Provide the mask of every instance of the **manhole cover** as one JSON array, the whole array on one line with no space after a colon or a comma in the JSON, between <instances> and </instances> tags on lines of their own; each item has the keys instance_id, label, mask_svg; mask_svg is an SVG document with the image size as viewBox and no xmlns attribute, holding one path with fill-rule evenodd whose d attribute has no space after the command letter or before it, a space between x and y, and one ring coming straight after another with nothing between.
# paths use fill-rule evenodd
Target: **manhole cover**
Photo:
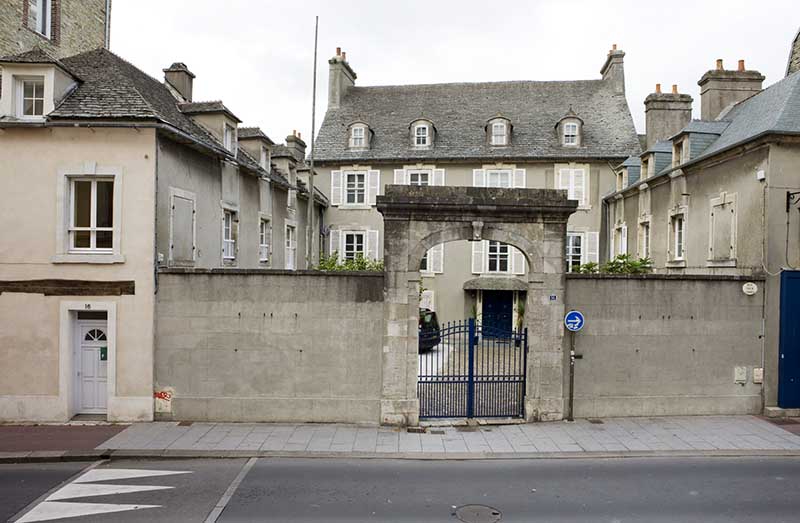
<instances>
[{"instance_id":1,"label":"manhole cover","mask_svg":"<svg viewBox=\"0 0 800 523\"><path fill-rule=\"evenodd\" d=\"M464 505L456 509L454 513L459 520L466 523L495 523L501 521L502 515L500 511L492 507L481 505Z\"/></svg>"}]
</instances>

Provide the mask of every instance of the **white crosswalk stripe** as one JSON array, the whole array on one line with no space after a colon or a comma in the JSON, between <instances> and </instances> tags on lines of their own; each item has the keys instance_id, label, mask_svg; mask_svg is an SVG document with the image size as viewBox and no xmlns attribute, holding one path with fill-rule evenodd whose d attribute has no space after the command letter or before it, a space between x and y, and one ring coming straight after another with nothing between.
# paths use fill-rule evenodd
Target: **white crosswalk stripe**
<instances>
[{"instance_id":1,"label":"white crosswalk stripe","mask_svg":"<svg viewBox=\"0 0 800 523\"><path fill-rule=\"evenodd\" d=\"M191 473L191 471L178 471L127 469L92 469L52 494L17 521L21 523L26 523L74 517L153 508L158 508L162 505L67 502L62 500L117 494L125 494L170 489L175 488L170 486L100 484L95 482L148 477L152 477Z\"/></svg>"}]
</instances>

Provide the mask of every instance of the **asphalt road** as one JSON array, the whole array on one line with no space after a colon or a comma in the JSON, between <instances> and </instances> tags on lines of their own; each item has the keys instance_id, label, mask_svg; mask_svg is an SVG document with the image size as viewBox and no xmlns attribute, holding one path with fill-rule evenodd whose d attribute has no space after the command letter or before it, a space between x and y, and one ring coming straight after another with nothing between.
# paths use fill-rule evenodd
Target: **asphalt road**
<instances>
[{"instance_id":1,"label":"asphalt road","mask_svg":"<svg viewBox=\"0 0 800 523\"><path fill-rule=\"evenodd\" d=\"M54 464L0 465L0 521L38 498L17 521L112 522L202 522L232 492L218 522L342 522L383 521L458 522L457 513L468 521L537 522L660 522L664 521L741 522L794 522L800 520L800 458L629 458L615 459L440 461L291 459L149 460L121 460L96 464ZM470 514L484 519L468 519ZM70 511L76 517L64 518Z\"/></svg>"}]
</instances>

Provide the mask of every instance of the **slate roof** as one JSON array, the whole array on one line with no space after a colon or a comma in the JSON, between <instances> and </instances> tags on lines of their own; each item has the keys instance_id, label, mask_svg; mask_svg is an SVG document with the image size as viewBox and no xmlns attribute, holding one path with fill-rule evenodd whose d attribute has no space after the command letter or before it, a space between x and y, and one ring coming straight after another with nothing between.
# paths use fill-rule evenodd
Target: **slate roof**
<instances>
[{"instance_id":1,"label":"slate roof","mask_svg":"<svg viewBox=\"0 0 800 523\"><path fill-rule=\"evenodd\" d=\"M722 134L731 122L727 120L715 120L711 121L701 120L692 120L678 133L675 136L687 133L708 134L714 134L718 135Z\"/></svg>"},{"instance_id":2,"label":"slate roof","mask_svg":"<svg viewBox=\"0 0 800 523\"><path fill-rule=\"evenodd\" d=\"M68 73L80 80L79 75L60 60L51 55L40 47L36 47L28 51L15 55L11 55L0 58L0 63L37 64L52 64L56 65Z\"/></svg>"},{"instance_id":3,"label":"slate roof","mask_svg":"<svg viewBox=\"0 0 800 523\"><path fill-rule=\"evenodd\" d=\"M239 126L237 132L238 139L261 138L274 146L274 142L258 127L243 127Z\"/></svg>"},{"instance_id":4,"label":"slate roof","mask_svg":"<svg viewBox=\"0 0 800 523\"><path fill-rule=\"evenodd\" d=\"M564 158L624 158L642 151L624 94L615 93L609 83L602 80L581 80L577 81L525 81L474 83L460 83L350 88L337 109L328 109L316 141L316 161L445 159ZM562 147L554 127L571 106L584 121L582 147ZM511 146L492 147L487 144L485 126L487 121L499 115L508 118L513 126ZM432 121L436 130L434 148L417 150L411 146L409 124L420 117ZM351 151L347 149L347 126L357 120L367 123L373 133L368 150Z\"/></svg>"},{"instance_id":5,"label":"slate roof","mask_svg":"<svg viewBox=\"0 0 800 523\"><path fill-rule=\"evenodd\" d=\"M108 50L101 48L62 59L63 63L77 74L82 80L76 89L66 97L48 116L48 120L117 119L155 121L168 124L201 144L226 156L231 155L208 132L179 110L176 99L163 84Z\"/></svg>"},{"instance_id":6,"label":"slate roof","mask_svg":"<svg viewBox=\"0 0 800 523\"><path fill-rule=\"evenodd\" d=\"M294 156L287 146L280 144L276 144L278 145L273 146L271 150L271 155L273 158L284 157L288 157L294 159Z\"/></svg>"},{"instance_id":7,"label":"slate roof","mask_svg":"<svg viewBox=\"0 0 800 523\"><path fill-rule=\"evenodd\" d=\"M746 142L766 133L800 134L800 71L792 74L749 98L735 105L724 117L730 122L717 140L712 143L695 161L712 155L730 147Z\"/></svg>"},{"instance_id":8,"label":"slate roof","mask_svg":"<svg viewBox=\"0 0 800 523\"><path fill-rule=\"evenodd\" d=\"M629 157L624 161L620 164L620 167L624 167L641 166L641 159L637 156L632 156L630 157Z\"/></svg>"},{"instance_id":9,"label":"slate roof","mask_svg":"<svg viewBox=\"0 0 800 523\"><path fill-rule=\"evenodd\" d=\"M241 120L237 117L220 101L206 101L202 102L191 102L178 104L181 111L187 114L215 113L219 113L221 112L226 114L237 122L241 123Z\"/></svg>"},{"instance_id":10,"label":"slate roof","mask_svg":"<svg viewBox=\"0 0 800 523\"><path fill-rule=\"evenodd\" d=\"M651 148L643 152L642 155L649 153L667 153L672 154L672 142L667 140L662 140L656 142Z\"/></svg>"},{"instance_id":11,"label":"slate roof","mask_svg":"<svg viewBox=\"0 0 800 523\"><path fill-rule=\"evenodd\" d=\"M262 168L258 162L240 146L237 150L237 155L236 159L239 164L245 168L257 173L262 176L267 178L278 185L287 189L293 188L286 178L279 173L281 172L274 168L271 168L269 172Z\"/></svg>"}]
</instances>

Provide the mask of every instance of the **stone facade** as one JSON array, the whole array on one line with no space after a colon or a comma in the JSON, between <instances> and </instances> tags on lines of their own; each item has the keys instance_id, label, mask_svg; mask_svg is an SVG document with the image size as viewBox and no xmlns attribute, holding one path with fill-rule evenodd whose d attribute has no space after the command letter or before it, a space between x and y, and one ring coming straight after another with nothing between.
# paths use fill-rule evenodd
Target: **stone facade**
<instances>
[{"instance_id":1,"label":"stone facade","mask_svg":"<svg viewBox=\"0 0 800 523\"><path fill-rule=\"evenodd\" d=\"M0 56L17 54L38 46L59 58L69 56L104 46L109 28L107 24L109 18L106 10L111 4L111 0L51 0L51 20L49 37L28 28L28 10L29 0L4 0L0 5Z\"/></svg>"},{"instance_id":2,"label":"stone facade","mask_svg":"<svg viewBox=\"0 0 800 523\"><path fill-rule=\"evenodd\" d=\"M787 70L786 74L787 76L800 70L800 30L791 45L790 50L789 58L787 64Z\"/></svg>"}]
</instances>

